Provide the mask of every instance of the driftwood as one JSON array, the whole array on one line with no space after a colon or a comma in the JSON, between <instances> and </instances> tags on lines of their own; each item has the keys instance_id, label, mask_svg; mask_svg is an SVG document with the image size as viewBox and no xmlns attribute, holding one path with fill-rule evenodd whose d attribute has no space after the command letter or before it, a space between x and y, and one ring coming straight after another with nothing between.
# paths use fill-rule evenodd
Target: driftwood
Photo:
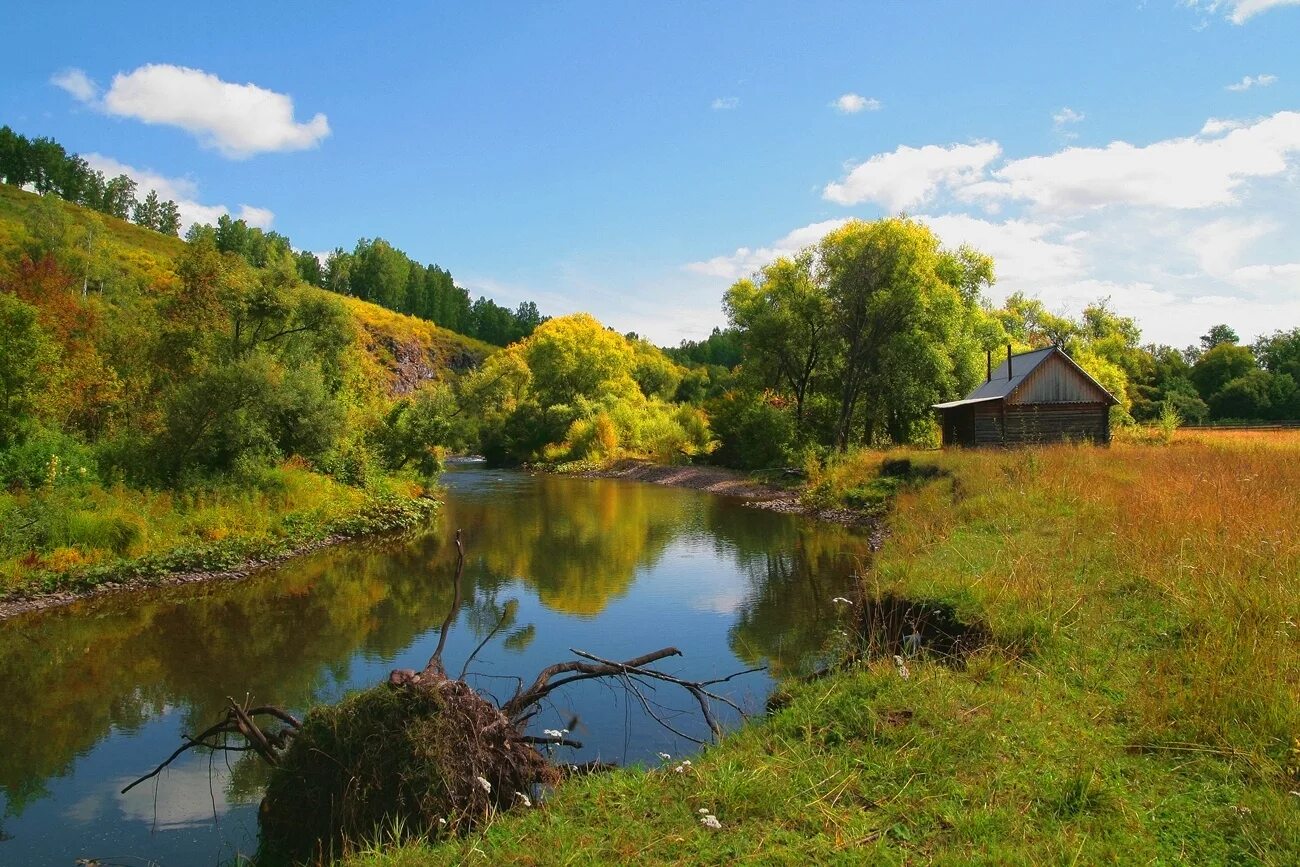
<instances>
[{"instance_id":1,"label":"driftwood","mask_svg":"<svg viewBox=\"0 0 1300 867\"><path fill-rule=\"evenodd\" d=\"M436 648L422 670L393 670L386 681L388 689L417 691L406 695L425 695L420 690L430 690L464 708L463 720L478 719L484 731L464 733L472 741L478 742L492 730L492 740L499 742L498 751L514 749L509 744L518 744L531 751L539 747L582 747L580 742L552 732L542 736L526 734L526 727L552 692L573 683L601 678L620 681L652 718L677 735L700 744L704 742L673 727L655 712L656 705L641 690L653 680L681 687L694 698L714 739L722 734L722 727L713 710L712 702L724 704L743 716L740 706L709 688L764 668L753 668L712 680L692 681L652 668L650 664L683 654L676 647L667 647L624 661L610 660L576 648L569 649L579 659L552 664L542 669L526 689L521 678L514 694L498 708L464 682L471 662L505 625L504 615L469 655L456 679L448 677L443 660L449 634L461 609L465 553L460 529L454 534L457 552L453 600L444 619ZM232 698L223 718L197 735L185 737L185 742L157 768L123 788L123 793L160 773L186 751L199 747L215 751L254 752L270 766L277 767L304 725L287 712L273 706L252 706L247 698L241 705ZM558 772L546 762L544 776ZM283 725L273 730L263 727L276 721Z\"/></svg>"}]
</instances>

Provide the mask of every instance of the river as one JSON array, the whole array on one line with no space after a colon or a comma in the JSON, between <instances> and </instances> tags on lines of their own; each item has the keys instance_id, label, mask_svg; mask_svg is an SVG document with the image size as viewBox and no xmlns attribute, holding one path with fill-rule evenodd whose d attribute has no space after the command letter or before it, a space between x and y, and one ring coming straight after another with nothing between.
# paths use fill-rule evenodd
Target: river
<instances>
[{"instance_id":1,"label":"river","mask_svg":"<svg viewBox=\"0 0 1300 867\"><path fill-rule=\"evenodd\" d=\"M704 679L761 664L772 669L723 684L726 695L759 712L776 676L811 666L842 616L832 598L849 593L853 574L870 550L865 531L745 507L737 499L637 482L561 478L460 463L444 474L445 504L427 529L414 535L326 549L247 579L104 596L0 622L0 865L73 865L79 858L124 865L226 864L256 849L256 809L265 772L257 762L191 752L154 780L121 795L119 790L223 713L228 696L302 710L383 680L392 668L421 668L434 648L453 596L454 530L463 528L467 554L461 606L443 658L452 676L510 606L512 619L474 659L467 679L481 690L508 697L516 678L530 679L546 664L571 658L569 647L620 660L671 644L684 653L659 665L683 677ZM583 750L563 749L565 760L654 764L662 751L681 758L697 748L658 724L620 687L591 681L559 691L534 729L571 727ZM660 688L655 697L671 709L656 712L690 735L708 735L691 698ZM718 708L725 725L738 720Z\"/></svg>"}]
</instances>

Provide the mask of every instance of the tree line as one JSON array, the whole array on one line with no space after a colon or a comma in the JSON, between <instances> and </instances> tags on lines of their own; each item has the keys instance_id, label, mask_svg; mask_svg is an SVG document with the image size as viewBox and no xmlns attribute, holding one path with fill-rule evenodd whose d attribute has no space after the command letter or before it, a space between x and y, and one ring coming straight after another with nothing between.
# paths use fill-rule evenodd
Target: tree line
<instances>
[{"instance_id":1,"label":"tree line","mask_svg":"<svg viewBox=\"0 0 1300 867\"><path fill-rule=\"evenodd\" d=\"M513 310L482 296L473 301L467 291L455 283L450 272L434 264L423 265L381 238L361 238L351 251L336 247L323 262L312 251L296 250L287 235L249 225L247 221L222 214L215 226L195 223L186 233L186 240L211 239L220 252L238 254L255 267L265 267L274 259L291 257L298 276L306 283L372 302L391 310L415 316L494 345L505 346L530 334L544 319L534 302L526 301ZM109 178L47 136L30 139L4 126L0 128L0 181L59 198L167 235L179 236L182 222L176 201L162 200L153 189L137 200L138 183L125 174Z\"/></svg>"},{"instance_id":2,"label":"tree line","mask_svg":"<svg viewBox=\"0 0 1300 867\"><path fill-rule=\"evenodd\" d=\"M164 234L179 235L182 220L174 200L161 200L156 191L150 190L143 200L136 200L137 183L124 173L109 179L101 171L92 169L84 158L67 152L58 142L46 137L29 139L6 126L0 127L0 180L14 186L29 187L41 195L51 194L68 201Z\"/></svg>"}]
</instances>

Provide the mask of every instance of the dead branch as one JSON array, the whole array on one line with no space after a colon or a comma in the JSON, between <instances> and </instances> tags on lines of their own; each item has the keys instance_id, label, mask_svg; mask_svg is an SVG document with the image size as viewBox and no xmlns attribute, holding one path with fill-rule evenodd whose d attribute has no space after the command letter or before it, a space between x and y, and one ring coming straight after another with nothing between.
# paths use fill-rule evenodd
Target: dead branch
<instances>
[{"instance_id":1,"label":"dead branch","mask_svg":"<svg viewBox=\"0 0 1300 867\"><path fill-rule=\"evenodd\" d=\"M450 630L460 609L462 581L464 562L464 550L462 542L462 531L458 528L455 534L455 545L457 549L457 559L454 577L454 593L453 602L448 611L443 623L438 642L435 651L427 663L423 673L445 675L445 671L442 661L442 656Z\"/></svg>"},{"instance_id":2,"label":"dead branch","mask_svg":"<svg viewBox=\"0 0 1300 867\"><path fill-rule=\"evenodd\" d=\"M120 791L124 794L136 786L158 775L185 752L194 748L205 748L216 751L243 752L253 750L272 765L278 763L278 755L287 745L293 733L301 728L301 722L291 715L277 708L268 706L246 707L229 698L230 704L223 719L194 736L184 736L186 742L153 770L130 783ZM286 724L286 728L267 734L253 719L259 716L269 716ZM245 738L248 746L233 746L214 740L218 735L238 734Z\"/></svg>"},{"instance_id":3,"label":"dead branch","mask_svg":"<svg viewBox=\"0 0 1300 867\"><path fill-rule=\"evenodd\" d=\"M607 661L588 656L599 661L597 665L574 661L554 664L543 669L528 690L518 693L502 706L502 711L507 717L514 719L530 706L538 702L553 690L576 681L600 677L618 676L628 671L668 657L682 655L677 648L667 647L621 663ZM572 676L551 683L551 677L571 672L578 672Z\"/></svg>"}]
</instances>

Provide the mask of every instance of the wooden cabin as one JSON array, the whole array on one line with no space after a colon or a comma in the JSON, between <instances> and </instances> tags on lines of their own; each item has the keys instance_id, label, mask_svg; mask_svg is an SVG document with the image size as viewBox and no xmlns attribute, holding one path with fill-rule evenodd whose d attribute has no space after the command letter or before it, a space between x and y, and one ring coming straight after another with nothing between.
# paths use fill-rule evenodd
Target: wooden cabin
<instances>
[{"instance_id":1,"label":"wooden cabin","mask_svg":"<svg viewBox=\"0 0 1300 867\"><path fill-rule=\"evenodd\" d=\"M944 446L1000 446L1066 441L1090 441L1096 443L1110 443L1109 409L1119 401L1059 348L1051 347L1013 355L1008 347L1007 359L994 370L989 355L986 381L963 399L934 405L939 414Z\"/></svg>"}]
</instances>

